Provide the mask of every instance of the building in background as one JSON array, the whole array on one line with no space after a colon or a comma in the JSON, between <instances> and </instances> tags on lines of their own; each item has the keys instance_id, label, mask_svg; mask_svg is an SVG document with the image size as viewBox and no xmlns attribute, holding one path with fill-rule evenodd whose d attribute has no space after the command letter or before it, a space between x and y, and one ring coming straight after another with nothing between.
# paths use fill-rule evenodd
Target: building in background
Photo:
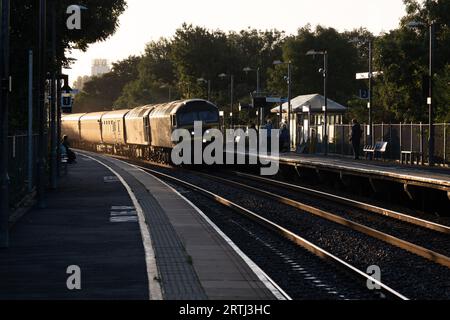
<instances>
[{"instance_id":1,"label":"building in background","mask_svg":"<svg viewBox=\"0 0 450 320\"><path fill-rule=\"evenodd\" d=\"M86 83L86 82L90 81L91 77L89 76L79 76L74 82L72 86L73 86L73 88L78 90L79 91L83 91L84 87L84 86Z\"/></svg>"},{"instance_id":2,"label":"building in background","mask_svg":"<svg viewBox=\"0 0 450 320\"><path fill-rule=\"evenodd\" d=\"M111 71L111 69L106 59L94 59L92 62L91 72L91 76L100 76Z\"/></svg>"},{"instance_id":3,"label":"building in background","mask_svg":"<svg viewBox=\"0 0 450 320\"><path fill-rule=\"evenodd\" d=\"M325 103L325 98L319 94L311 94L309 95L302 95L292 99L291 104L292 115L291 122L291 136L296 145L304 143L310 139L313 131L319 141L323 140L324 130L324 114L323 110ZM327 118L328 126L328 137L331 142L334 138L334 126L342 124L344 116L347 111L347 107L336 102L328 98L328 113ZM287 115L288 103L282 104L283 120L287 121ZM280 105L270 111L271 113L280 115Z\"/></svg>"}]
</instances>

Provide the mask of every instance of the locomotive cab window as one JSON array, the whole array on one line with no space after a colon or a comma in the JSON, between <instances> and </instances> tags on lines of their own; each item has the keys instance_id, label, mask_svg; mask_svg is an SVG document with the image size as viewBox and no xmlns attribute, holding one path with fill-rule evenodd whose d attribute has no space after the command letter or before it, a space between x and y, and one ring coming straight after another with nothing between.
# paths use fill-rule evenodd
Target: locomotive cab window
<instances>
[{"instance_id":1,"label":"locomotive cab window","mask_svg":"<svg viewBox=\"0 0 450 320\"><path fill-rule=\"evenodd\" d=\"M171 116L172 120L172 125L173 127L177 127L177 117L174 115Z\"/></svg>"},{"instance_id":2,"label":"locomotive cab window","mask_svg":"<svg viewBox=\"0 0 450 320\"><path fill-rule=\"evenodd\" d=\"M207 103L201 102L194 102L189 104L183 109L178 112L178 126L190 126L194 124L194 122L198 121L206 124L209 123L214 123L219 122L219 114L217 108Z\"/></svg>"}]
</instances>

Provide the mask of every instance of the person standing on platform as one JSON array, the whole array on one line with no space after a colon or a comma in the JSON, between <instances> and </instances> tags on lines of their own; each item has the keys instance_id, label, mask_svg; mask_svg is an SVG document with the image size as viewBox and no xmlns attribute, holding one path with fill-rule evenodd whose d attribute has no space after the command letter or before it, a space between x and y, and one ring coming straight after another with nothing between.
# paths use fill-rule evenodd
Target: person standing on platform
<instances>
[{"instance_id":1,"label":"person standing on platform","mask_svg":"<svg viewBox=\"0 0 450 320\"><path fill-rule=\"evenodd\" d=\"M268 153L271 153L271 142L272 130L273 128L272 121L269 119L268 118L265 128L267 131L267 149Z\"/></svg>"},{"instance_id":2,"label":"person standing on platform","mask_svg":"<svg viewBox=\"0 0 450 320\"><path fill-rule=\"evenodd\" d=\"M287 128L287 126L284 122L279 126L281 127L280 136L280 148L281 152L285 152L289 151L289 132Z\"/></svg>"},{"instance_id":3,"label":"person standing on platform","mask_svg":"<svg viewBox=\"0 0 450 320\"><path fill-rule=\"evenodd\" d=\"M354 154L354 158L355 160L359 160L360 146L360 141L363 133L360 125L356 119L352 119L352 127L350 141L352 144Z\"/></svg>"}]
</instances>

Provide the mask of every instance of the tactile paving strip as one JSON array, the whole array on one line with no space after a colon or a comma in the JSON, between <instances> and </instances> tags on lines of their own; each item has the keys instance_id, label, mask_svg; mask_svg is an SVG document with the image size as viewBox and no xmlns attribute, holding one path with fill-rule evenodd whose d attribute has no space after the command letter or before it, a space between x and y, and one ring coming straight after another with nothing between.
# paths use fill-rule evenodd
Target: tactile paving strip
<instances>
[{"instance_id":1,"label":"tactile paving strip","mask_svg":"<svg viewBox=\"0 0 450 320\"><path fill-rule=\"evenodd\" d=\"M122 169L113 162L103 158L123 177L133 191L144 212L146 221L151 235L154 247L156 260L160 275L164 299L169 300L206 300L208 298L202 287L188 256L175 230L164 211L152 194L148 192L144 186L131 174Z\"/></svg>"}]
</instances>

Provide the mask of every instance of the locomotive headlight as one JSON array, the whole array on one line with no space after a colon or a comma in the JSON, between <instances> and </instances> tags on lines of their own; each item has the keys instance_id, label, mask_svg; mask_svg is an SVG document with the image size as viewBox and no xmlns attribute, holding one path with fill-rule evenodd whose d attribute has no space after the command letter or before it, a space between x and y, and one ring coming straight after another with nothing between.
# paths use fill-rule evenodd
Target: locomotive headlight
<instances>
[{"instance_id":1,"label":"locomotive headlight","mask_svg":"<svg viewBox=\"0 0 450 320\"><path fill-rule=\"evenodd\" d=\"M196 135L195 134L195 132L191 132L192 136Z\"/></svg>"},{"instance_id":2,"label":"locomotive headlight","mask_svg":"<svg viewBox=\"0 0 450 320\"><path fill-rule=\"evenodd\" d=\"M207 140L205 139L203 139L203 143L207 143Z\"/></svg>"},{"instance_id":3,"label":"locomotive headlight","mask_svg":"<svg viewBox=\"0 0 450 320\"><path fill-rule=\"evenodd\" d=\"M208 136L210 134L210 130L208 130L205 132Z\"/></svg>"}]
</instances>

